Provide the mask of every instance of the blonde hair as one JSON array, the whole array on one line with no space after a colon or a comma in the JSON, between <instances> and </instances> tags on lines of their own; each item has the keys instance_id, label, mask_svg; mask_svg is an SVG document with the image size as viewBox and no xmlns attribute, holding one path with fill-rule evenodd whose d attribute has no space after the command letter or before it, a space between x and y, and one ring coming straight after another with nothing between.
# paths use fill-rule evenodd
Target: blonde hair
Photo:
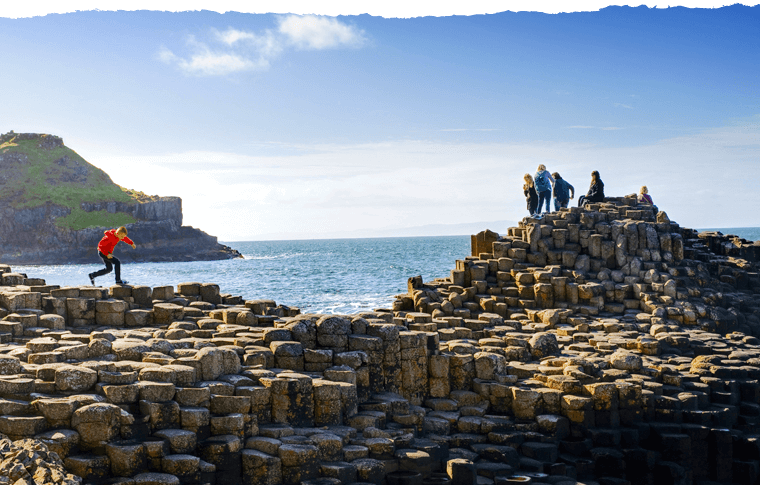
<instances>
[{"instance_id":1,"label":"blonde hair","mask_svg":"<svg viewBox=\"0 0 760 485\"><path fill-rule=\"evenodd\" d=\"M545 170L546 170L546 166L543 164L539 164L537 169L538 171Z\"/></svg>"},{"instance_id":2,"label":"blonde hair","mask_svg":"<svg viewBox=\"0 0 760 485\"><path fill-rule=\"evenodd\" d=\"M119 235L123 235L126 236L127 234L127 230L125 226L120 226L120 227L116 229L115 233Z\"/></svg>"},{"instance_id":3,"label":"blonde hair","mask_svg":"<svg viewBox=\"0 0 760 485\"><path fill-rule=\"evenodd\" d=\"M641 186L640 190L640 194L648 194L648 190L647 186L643 185L645 186Z\"/></svg>"},{"instance_id":4,"label":"blonde hair","mask_svg":"<svg viewBox=\"0 0 760 485\"><path fill-rule=\"evenodd\" d=\"M524 185L524 189L527 189L534 186L534 182L533 177L529 174L526 173L524 176L524 181L527 183Z\"/></svg>"}]
</instances>

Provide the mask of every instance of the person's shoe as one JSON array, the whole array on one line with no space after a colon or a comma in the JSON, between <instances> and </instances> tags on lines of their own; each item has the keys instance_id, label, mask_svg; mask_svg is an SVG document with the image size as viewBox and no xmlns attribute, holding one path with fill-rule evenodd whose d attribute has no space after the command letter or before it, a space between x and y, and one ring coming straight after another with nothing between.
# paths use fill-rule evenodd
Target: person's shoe
<instances>
[{"instance_id":1,"label":"person's shoe","mask_svg":"<svg viewBox=\"0 0 760 485\"><path fill-rule=\"evenodd\" d=\"M116 283L118 285L125 285L129 282L122 280L116 280L115 284Z\"/></svg>"},{"instance_id":2,"label":"person's shoe","mask_svg":"<svg viewBox=\"0 0 760 485\"><path fill-rule=\"evenodd\" d=\"M88 276L92 286L95 286L95 280L93 276L91 275L93 274L89 274Z\"/></svg>"}]
</instances>

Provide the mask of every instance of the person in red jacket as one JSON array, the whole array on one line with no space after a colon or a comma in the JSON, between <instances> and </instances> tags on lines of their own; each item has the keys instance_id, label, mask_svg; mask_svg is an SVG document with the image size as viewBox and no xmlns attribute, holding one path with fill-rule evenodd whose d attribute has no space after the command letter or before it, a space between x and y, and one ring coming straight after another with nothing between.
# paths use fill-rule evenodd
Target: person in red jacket
<instances>
[{"instance_id":1,"label":"person in red jacket","mask_svg":"<svg viewBox=\"0 0 760 485\"><path fill-rule=\"evenodd\" d=\"M98 253L105 264L105 268L99 271L88 275L91 283L94 287L96 277L110 273L115 265L115 276L116 284L125 284L120 277L120 261L112 254L115 247L120 240L132 246L132 248L136 248L135 244L131 239L127 237L127 229L123 226L118 228L105 231L104 236L98 244Z\"/></svg>"}]
</instances>

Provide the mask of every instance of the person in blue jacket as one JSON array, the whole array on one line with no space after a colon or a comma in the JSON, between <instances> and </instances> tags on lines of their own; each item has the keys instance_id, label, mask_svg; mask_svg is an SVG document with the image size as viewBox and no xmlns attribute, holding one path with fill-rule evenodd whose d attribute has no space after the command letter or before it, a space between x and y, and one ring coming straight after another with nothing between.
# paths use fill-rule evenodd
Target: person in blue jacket
<instances>
[{"instance_id":1,"label":"person in blue jacket","mask_svg":"<svg viewBox=\"0 0 760 485\"><path fill-rule=\"evenodd\" d=\"M567 208L569 204L569 200L574 198L574 187L562 178L558 172L555 172L551 174L555 181L553 190L555 211L557 211L561 208Z\"/></svg>"},{"instance_id":2,"label":"person in blue jacket","mask_svg":"<svg viewBox=\"0 0 760 485\"><path fill-rule=\"evenodd\" d=\"M535 189L539 197L536 214L540 216L542 211L542 207L545 201L547 213L551 211L551 207L550 205L554 180L547 170L545 164L540 164L534 177L534 181Z\"/></svg>"}]
</instances>

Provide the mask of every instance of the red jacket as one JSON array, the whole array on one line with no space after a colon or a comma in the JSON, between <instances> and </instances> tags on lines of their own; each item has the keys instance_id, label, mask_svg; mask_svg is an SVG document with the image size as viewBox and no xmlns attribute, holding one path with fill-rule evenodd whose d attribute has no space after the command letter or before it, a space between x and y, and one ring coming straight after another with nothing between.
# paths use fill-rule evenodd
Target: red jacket
<instances>
[{"instance_id":1,"label":"red jacket","mask_svg":"<svg viewBox=\"0 0 760 485\"><path fill-rule=\"evenodd\" d=\"M98 245L98 250L105 255L111 254L116 246L120 240L116 235L116 229L112 229L104 232L104 236L101 240ZM121 240L130 245L134 244L132 240L127 237L125 237Z\"/></svg>"}]
</instances>

